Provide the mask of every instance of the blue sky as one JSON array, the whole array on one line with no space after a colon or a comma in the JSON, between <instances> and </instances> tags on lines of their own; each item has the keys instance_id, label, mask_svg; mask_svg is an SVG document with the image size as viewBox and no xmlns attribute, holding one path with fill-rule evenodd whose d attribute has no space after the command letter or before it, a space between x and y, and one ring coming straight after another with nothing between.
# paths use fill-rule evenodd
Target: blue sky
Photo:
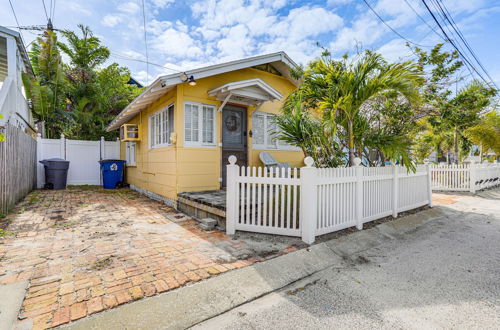
<instances>
[{"instance_id":1,"label":"blue sky","mask_svg":"<svg viewBox=\"0 0 500 330\"><path fill-rule=\"evenodd\" d=\"M146 30L150 62L178 70L183 70L260 54L284 50L298 63L305 63L319 54L321 50L316 45L316 41L330 49L336 57L346 52L354 52L357 47L378 50L390 60L394 61L411 55L404 41L383 25L362 0L328 0L322 1L272 0L239 1L233 0L145 0ZM149 65L149 76L146 75L146 64L134 60L145 60L144 32L141 0L55 0L54 25L60 29L75 29L78 23L87 24L112 51L110 60L130 68L133 76L143 82L150 81L161 74L175 72L168 69L153 65ZM460 29L496 83L500 86L500 68L497 63L500 49L500 0L443 0ZM414 12L404 0L367 0L388 24L409 40L427 46L443 41ZM44 24L46 20L41 0L11 0L21 26L39 24ZM1 0L0 25L16 26L8 0ZM432 27L438 30L420 0L406 0ZM23 31L26 45L36 37L36 33ZM48 10L51 0L44 0Z\"/></svg>"}]
</instances>

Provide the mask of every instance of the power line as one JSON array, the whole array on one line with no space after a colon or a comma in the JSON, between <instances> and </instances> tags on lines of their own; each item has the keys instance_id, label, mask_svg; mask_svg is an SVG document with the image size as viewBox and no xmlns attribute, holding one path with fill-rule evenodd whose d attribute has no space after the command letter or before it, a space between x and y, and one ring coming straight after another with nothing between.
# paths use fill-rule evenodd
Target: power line
<instances>
[{"instance_id":1,"label":"power line","mask_svg":"<svg viewBox=\"0 0 500 330\"><path fill-rule=\"evenodd\" d=\"M145 47L146 63L146 85L148 85L149 79L149 64L148 53L147 36L146 25L145 6L145 2L146 1L142 0L142 6L143 18L144 38Z\"/></svg>"},{"instance_id":2,"label":"power line","mask_svg":"<svg viewBox=\"0 0 500 330\"><path fill-rule=\"evenodd\" d=\"M49 17L47 13L47 10L46 5L44 0L42 0L42 2L46 18L47 18L48 21Z\"/></svg>"},{"instance_id":3,"label":"power line","mask_svg":"<svg viewBox=\"0 0 500 330\"><path fill-rule=\"evenodd\" d=\"M385 21L372 7L367 1L368 0L363 0L364 2L368 7L378 18L382 23L390 29L390 30L401 38L414 45L420 47L425 47L425 48L430 47L432 46L426 46L418 44L414 42L413 42L402 35L394 29L387 23Z\"/></svg>"},{"instance_id":4,"label":"power line","mask_svg":"<svg viewBox=\"0 0 500 330\"><path fill-rule=\"evenodd\" d=\"M442 39L444 39L435 29L435 28L430 25L416 10L410 3L408 0L404 0L406 3L410 8L417 16L420 20L426 24L431 30L431 32L433 32L439 37Z\"/></svg>"},{"instance_id":5,"label":"power line","mask_svg":"<svg viewBox=\"0 0 500 330\"><path fill-rule=\"evenodd\" d=\"M455 44L454 42L448 35L441 24L427 4L426 0L421 0L428 11L443 33L446 39L455 48L459 54L463 59L476 73L485 83L489 85L489 83L477 70L474 65L473 66L467 58Z\"/></svg>"},{"instance_id":6,"label":"power line","mask_svg":"<svg viewBox=\"0 0 500 330\"><path fill-rule=\"evenodd\" d=\"M458 28L458 26L456 23L448 10L442 0L438 0L437 3L443 13L445 19L449 22L451 26L457 34L464 44L465 46L469 51L472 56L486 75L497 88L498 89L492 77L491 77L486 69L480 61L478 57L461 32Z\"/></svg>"},{"instance_id":7,"label":"power line","mask_svg":"<svg viewBox=\"0 0 500 330\"><path fill-rule=\"evenodd\" d=\"M11 0L9 0L10 6L12 10L17 26L18 29L21 34L21 32L20 25L16 14L12 3Z\"/></svg>"},{"instance_id":8,"label":"power line","mask_svg":"<svg viewBox=\"0 0 500 330\"><path fill-rule=\"evenodd\" d=\"M111 51L111 55L117 58L130 61L134 61L149 64L155 66L173 71L180 73L185 72L180 70L175 69L159 64L148 61L143 60L134 58L118 53L114 51Z\"/></svg>"},{"instance_id":9,"label":"power line","mask_svg":"<svg viewBox=\"0 0 500 330\"><path fill-rule=\"evenodd\" d=\"M53 5L51 13L51 18L52 22L54 20L56 5L56 0L53 0Z\"/></svg>"}]
</instances>

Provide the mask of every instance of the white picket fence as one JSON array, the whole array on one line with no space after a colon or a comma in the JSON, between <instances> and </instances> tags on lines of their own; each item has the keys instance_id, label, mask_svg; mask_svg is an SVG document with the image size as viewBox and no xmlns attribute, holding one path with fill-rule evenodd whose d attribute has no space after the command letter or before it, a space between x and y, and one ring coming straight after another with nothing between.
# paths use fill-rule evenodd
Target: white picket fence
<instances>
[{"instance_id":1,"label":"white picket fence","mask_svg":"<svg viewBox=\"0 0 500 330\"><path fill-rule=\"evenodd\" d=\"M236 157L231 156L227 168L226 228L228 234L234 234L236 230L302 237L303 241L311 245L316 236L355 226L361 230L364 223L390 215L396 217L398 213L423 206L432 204L432 193L428 166L419 166L415 173L409 172L403 167L398 166L366 168L361 166L345 168L328 168L320 169L312 167L313 161L308 156L304 161L307 166L299 169L274 169L241 167L236 164Z\"/></svg>"},{"instance_id":2,"label":"white picket fence","mask_svg":"<svg viewBox=\"0 0 500 330\"><path fill-rule=\"evenodd\" d=\"M100 185L101 181L100 166L98 161L104 159L120 159L120 144L118 140L114 141L106 141L102 138L97 141L73 140L67 139L62 134L60 139L49 139L41 138L39 133L37 140L37 188L43 188L45 181L44 167L38 161L45 159L56 158L60 158L70 161L67 184L72 185Z\"/></svg>"},{"instance_id":3,"label":"white picket fence","mask_svg":"<svg viewBox=\"0 0 500 330\"><path fill-rule=\"evenodd\" d=\"M451 165L431 165L431 173L432 189L438 191L469 191L473 193L480 190L495 186L500 184L500 164L493 163L477 164L471 163L473 164Z\"/></svg>"}]
</instances>

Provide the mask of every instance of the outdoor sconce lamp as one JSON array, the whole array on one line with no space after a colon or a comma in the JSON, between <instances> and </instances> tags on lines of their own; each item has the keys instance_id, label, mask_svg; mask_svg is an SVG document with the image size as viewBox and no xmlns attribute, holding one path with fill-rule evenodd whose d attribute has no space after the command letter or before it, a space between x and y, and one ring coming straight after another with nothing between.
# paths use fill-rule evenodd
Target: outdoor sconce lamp
<instances>
[{"instance_id":1,"label":"outdoor sconce lamp","mask_svg":"<svg viewBox=\"0 0 500 330\"><path fill-rule=\"evenodd\" d=\"M184 72L182 73L181 73L179 77L183 82L187 82L190 86L195 86L196 84L196 82L193 76L194 75L189 76Z\"/></svg>"}]
</instances>

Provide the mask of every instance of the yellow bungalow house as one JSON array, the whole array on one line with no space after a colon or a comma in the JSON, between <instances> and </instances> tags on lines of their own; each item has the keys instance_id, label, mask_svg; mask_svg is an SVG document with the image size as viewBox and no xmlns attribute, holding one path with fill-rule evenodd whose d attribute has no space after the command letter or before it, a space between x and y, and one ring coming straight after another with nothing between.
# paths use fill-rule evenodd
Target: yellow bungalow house
<instances>
[{"instance_id":1,"label":"yellow bungalow house","mask_svg":"<svg viewBox=\"0 0 500 330\"><path fill-rule=\"evenodd\" d=\"M274 139L272 133L272 115L278 113L283 101L296 87L298 82L291 77L290 68L297 65L283 52L270 54L209 66L179 74L172 74L159 77L149 86L110 123L106 130L121 129L121 157L127 161L126 179L132 188L176 207L179 193L222 189L225 183L225 166L230 155L237 155L239 165L250 166L262 166L258 155L264 151L269 152L278 162L288 162L292 166L300 166L304 156L301 151Z\"/></svg>"}]
</instances>

